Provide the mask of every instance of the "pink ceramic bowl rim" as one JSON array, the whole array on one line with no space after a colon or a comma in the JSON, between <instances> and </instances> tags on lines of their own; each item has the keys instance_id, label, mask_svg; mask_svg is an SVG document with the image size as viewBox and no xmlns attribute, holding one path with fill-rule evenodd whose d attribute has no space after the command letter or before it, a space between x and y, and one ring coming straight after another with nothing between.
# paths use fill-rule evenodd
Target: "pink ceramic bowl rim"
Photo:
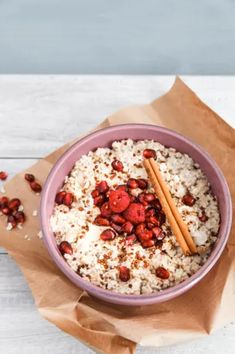
<instances>
[{"instance_id":1,"label":"pink ceramic bowl rim","mask_svg":"<svg viewBox=\"0 0 235 354\"><path fill-rule=\"evenodd\" d=\"M44 185L41 198L40 213L40 219L44 242L52 258L57 265L68 278L79 287L87 291L88 293L106 301L118 304L133 306L138 305L145 305L167 301L180 295L186 292L196 284L208 273L218 260L224 249L228 239L232 221L232 204L229 189L226 181L220 169L212 158L197 144L180 134L172 130L154 125L144 124L122 124L98 130L82 138L67 150L58 160L50 172ZM127 295L118 293L103 289L87 281L82 278L72 270L59 253L53 241L52 234L49 224L49 218L47 214L47 201L50 194L51 185L56 177L57 173L72 153L77 150L80 145L98 135L102 136L103 133L108 131L115 141L115 133L116 129L134 129L138 127L141 129L148 129L168 134L173 137L190 146L200 154L213 169L222 186L222 193L224 194L226 202L224 207L226 208L225 212L226 218L225 228L223 233L216 244L207 262L192 276L176 286L163 290L157 293L138 295Z\"/></svg>"}]
</instances>

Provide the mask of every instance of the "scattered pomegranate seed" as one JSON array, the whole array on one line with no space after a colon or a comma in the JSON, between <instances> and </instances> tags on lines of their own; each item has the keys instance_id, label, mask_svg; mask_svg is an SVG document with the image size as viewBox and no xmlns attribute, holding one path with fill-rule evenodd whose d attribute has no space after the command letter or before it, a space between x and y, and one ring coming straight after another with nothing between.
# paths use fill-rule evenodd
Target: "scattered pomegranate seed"
<instances>
[{"instance_id":1,"label":"scattered pomegranate seed","mask_svg":"<svg viewBox=\"0 0 235 354\"><path fill-rule=\"evenodd\" d=\"M128 268L125 266L120 266L119 269L119 279L124 282L127 282L130 278L130 272L129 268Z\"/></svg>"},{"instance_id":2,"label":"scattered pomegranate seed","mask_svg":"<svg viewBox=\"0 0 235 354\"><path fill-rule=\"evenodd\" d=\"M147 229L145 230L138 235L138 239L139 238L141 242L144 242L149 240L153 238L153 232L151 230L147 230Z\"/></svg>"},{"instance_id":3,"label":"scattered pomegranate seed","mask_svg":"<svg viewBox=\"0 0 235 354\"><path fill-rule=\"evenodd\" d=\"M33 181L31 183L30 181L30 186L33 191L37 193L40 193L42 189L41 185L37 182Z\"/></svg>"},{"instance_id":4,"label":"scattered pomegranate seed","mask_svg":"<svg viewBox=\"0 0 235 354\"><path fill-rule=\"evenodd\" d=\"M127 186L132 189L134 189L138 188L138 181L135 179L134 178L130 178L127 182Z\"/></svg>"},{"instance_id":5,"label":"scattered pomegranate seed","mask_svg":"<svg viewBox=\"0 0 235 354\"><path fill-rule=\"evenodd\" d=\"M152 230L153 233L157 240L162 240L165 236L162 231L161 228L157 227L154 227Z\"/></svg>"},{"instance_id":6,"label":"scattered pomegranate seed","mask_svg":"<svg viewBox=\"0 0 235 354\"><path fill-rule=\"evenodd\" d=\"M155 273L156 271L156 276L162 279L168 279L170 275L169 271L167 270L163 267L157 267Z\"/></svg>"},{"instance_id":7,"label":"scattered pomegranate seed","mask_svg":"<svg viewBox=\"0 0 235 354\"><path fill-rule=\"evenodd\" d=\"M98 192L101 193L106 193L109 189L109 187L106 181L102 181L96 185L96 190L100 191Z\"/></svg>"},{"instance_id":8,"label":"scattered pomegranate seed","mask_svg":"<svg viewBox=\"0 0 235 354\"><path fill-rule=\"evenodd\" d=\"M124 217L129 221L134 224L136 224L141 223L145 221L145 211L144 206L140 203L131 203L128 208L124 211Z\"/></svg>"},{"instance_id":9,"label":"scattered pomegranate seed","mask_svg":"<svg viewBox=\"0 0 235 354\"><path fill-rule=\"evenodd\" d=\"M101 215L105 217L110 217L112 214L112 210L111 210L108 202L106 202L101 206L100 211L101 209Z\"/></svg>"},{"instance_id":10,"label":"scattered pomegranate seed","mask_svg":"<svg viewBox=\"0 0 235 354\"><path fill-rule=\"evenodd\" d=\"M8 176L7 172L3 171L0 171L0 180L4 181L5 180L6 180Z\"/></svg>"},{"instance_id":11,"label":"scattered pomegranate seed","mask_svg":"<svg viewBox=\"0 0 235 354\"><path fill-rule=\"evenodd\" d=\"M204 213L203 213L199 216L198 217L201 222L206 222L208 220L208 216Z\"/></svg>"},{"instance_id":12,"label":"scattered pomegranate seed","mask_svg":"<svg viewBox=\"0 0 235 354\"><path fill-rule=\"evenodd\" d=\"M20 199L16 198L14 198L10 200L8 205L11 210L15 210L18 209L21 204L21 203Z\"/></svg>"},{"instance_id":13,"label":"scattered pomegranate seed","mask_svg":"<svg viewBox=\"0 0 235 354\"><path fill-rule=\"evenodd\" d=\"M125 223L126 220L121 215L117 214L113 214L111 217L111 219L114 223L119 224L121 225Z\"/></svg>"},{"instance_id":14,"label":"scattered pomegranate seed","mask_svg":"<svg viewBox=\"0 0 235 354\"><path fill-rule=\"evenodd\" d=\"M128 192L128 188L127 185L120 185L116 187L116 190L122 190L123 191Z\"/></svg>"},{"instance_id":15,"label":"scattered pomegranate seed","mask_svg":"<svg viewBox=\"0 0 235 354\"><path fill-rule=\"evenodd\" d=\"M8 215L12 213L10 212L12 212L10 208L6 206L7 207L2 208L1 210L4 215Z\"/></svg>"},{"instance_id":16,"label":"scattered pomegranate seed","mask_svg":"<svg viewBox=\"0 0 235 354\"><path fill-rule=\"evenodd\" d=\"M7 219L8 223L10 223L14 229L17 225L17 222L14 216L13 215L9 215Z\"/></svg>"},{"instance_id":17,"label":"scattered pomegranate seed","mask_svg":"<svg viewBox=\"0 0 235 354\"><path fill-rule=\"evenodd\" d=\"M1 209L8 206L9 200L6 196L4 196L0 198L0 209Z\"/></svg>"},{"instance_id":18,"label":"scattered pomegranate seed","mask_svg":"<svg viewBox=\"0 0 235 354\"><path fill-rule=\"evenodd\" d=\"M148 181L145 179L138 179L137 182L139 188L143 190L146 189L147 189L148 185Z\"/></svg>"},{"instance_id":19,"label":"scattered pomegranate seed","mask_svg":"<svg viewBox=\"0 0 235 354\"><path fill-rule=\"evenodd\" d=\"M122 226L122 231L127 234L131 234L133 230L134 227L132 223L128 221L126 221Z\"/></svg>"},{"instance_id":20,"label":"scattered pomegranate seed","mask_svg":"<svg viewBox=\"0 0 235 354\"><path fill-rule=\"evenodd\" d=\"M35 176L32 174L26 173L25 176L24 175L26 181L30 182L34 182L35 180Z\"/></svg>"},{"instance_id":21,"label":"scattered pomegranate seed","mask_svg":"<svg viewBox=\"0 0 235 354\"><path fill-rule=\"evenodd\" d=\"M98 215L95 219L94 222L96 225L103 226L109 226L110 224L109 220L108 219Z\"/></svg>"},{"instance_id":22,"label":"scattered pomegranate seed","mask_svg":"<svg viewBox=\"0 0 235 354\"><path fill-rule=\"evenodd\" d=\"M14 213L14 216L17 222L18 223L22 223L20 224L24 223L26 218L25 219L25 215L23 211L18 211Z\"/></svg>"},{"instance_id":23,"label":"scattered pomegranate seed","mask_svg":"<svg viewBox=\"0 0 235 354\"><path fill-rule=\"evenodd\" d=\"M125 241L125 245L130 246L132 246L135 242L137 239L136 240L136 236L135 234L131 234L131 235L126 236Z\"/></svg>"},{"instance_id":24,"label":"scattered pomegranate seed","mask_svg":"<svg viewBox=\"0 0 235 354\"><path fill-rule=\"evenodd\" d=\"M105 241L113 240L116 236L115 232L111 229L107 229L105 230L100 234L100 238Z\"/></svg>"},{"instance_id":25,"label":"scattered pomegranate seed","mask_svg":"<svg viewBox=\"0 0 235 354\"><path fill-rule=\"evenodd\" d=\"M69 207L70 207L74 200L74 197L72 193L68 192L67 191L63 199L63 204Z\"/></svg>"},{"instance_id":26,"label":"scattered pomegranate seed","mask_svg":"<svg viewBox=\"0 0 235 354\"><path fill-rule=\"evenodd\" d=\"M123 166L122 162L118 160L114 160L111 165L112 165L112 168L117 171L120 172L124 171L123 170Z\"/></svg>"},{"instance_id":27,"label":"scattered pomegranate seed","mask_svg":"<svg viewBox=\"0 0 235 354\"><path fill-rule=\"evenodd\" d=\"M156 151L152 149L145 149L143 152L143 156L148 159L151 158L156 158Z\"/></svg>"},{"instance_id":28,"label":"scattered pomegranate seed","mask_svg":"<svg viewBox=\"0 0 235 354\"><path fill-rule=\"evenodd\" d=\"M100 195L94 198L94 205L99 206L100 206L104 203L105 199L104 195Z\"/></svg>"},{"instance_id":29,"label":"scattered pomegranate seed","mask_svg":"<svg viewBox=\"0 0 235 354\"><path fill-rule=\"evenodd\" d=\"M189 192L188 194L184 195L182 199L183 204L187 205L188 206L192 206L194 205L196 200L195 199Z\"/></svg>"},{"instance_id":30,"label":"scattered pomegranate seed","mask_svg":"<svg viewBox=\"0 0 235 354\"><path fill-rule=\"evenodd\" d=\"M92 191L91 194L93 198L94 198L98 197L100 193L98 193L100 192L96 189Z\"/></svg>"},{"instance_id":31,"label":"scattered pomegranate seed","mask_svg":"<svg viewBox=\"0 0 235 354\"><path fill-rule=\"evenodd\" d=\"M141 242L142 247L145 248L149 248L154 246L155 244L154 240L153 239L149 239L148 241Z\"/></svg>"},{"instance_id":32,"label":"scattered pomegranate seed","mask_svg":"<svg viewBox=\"0 0 235 354\"><path fill-rule=\"evenodd\" d=\"M55 202L60 205L63 204L64 196L65 198L66 193L65 191L61 191L57 193L55 198Z\"/></svg>"},{"instance_id":33,"label":"scattered pomegranate seed","mask_svg":"<svg viewBox=\"0 0 235 354\"><path fill-rule=\"evenodd\" d=\"M73 254L73 250L72 247L70 243L66 241L62 241L59 246L59 249L62 255L67 254L71 255Z\"/></svg>"},{"instance_id":34,"label":"scattered pomegranate seed","mask_svg":"<svg viewBox=\"0 0 235 354\"><path fill-rule=\"evenodd\" d=\"M118 234L122 234L122 226L117 224L113 222L111 222L110 225Z\"/></svg>"},{"instance_id":35,"label":"scattered pomegranate seed","mask_svg":"<svg viewBox=\"0 0 235 354\"><path fill-rule=\"evenodd\" d=\"M110 209L114 212L117 213L124 212L122 211L126 210L130 203L130 198L128 194L124 191L120 190L116 190L114 191L110 191L109 202Z\"/></svg>"}]
</instances>

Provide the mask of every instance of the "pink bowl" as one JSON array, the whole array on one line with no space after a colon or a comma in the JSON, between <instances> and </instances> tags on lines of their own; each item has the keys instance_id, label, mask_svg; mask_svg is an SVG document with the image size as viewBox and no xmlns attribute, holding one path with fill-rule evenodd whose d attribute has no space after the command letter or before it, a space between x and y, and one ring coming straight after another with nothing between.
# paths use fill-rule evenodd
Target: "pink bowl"
<instances>
[{"instance_id":1,"label":"pink bowl","mask_svg":"<svg viewBox=\"0 0 235 354\"><path fill-rule=\"evenodd\" d=\"M115 126L97 131L81 139L63 154L53 167L45 183L42 194L40 210L41 226L45 243L52 258L66 276L79 287L85 290L90 294L109 302L118 304L129 305L144 305L162 302L174 298L187 291L197 283L208 273L218 260L226 244L231 227L232 219L232 207L230 193L225 179L221 171L217 165L213 160L201 147L177 133L168 129L152 125L138 124L125 124ZM189 278L178 285L160 292L147 295L124 295L102 289L85 280L75 273L67 264L59 252L50 226L49 219L53 209L55 196L62 184L65 176L69 173L75 163L81 156L98 147L109 147L114 140L119 140L129 138L136 140L147 139L156 140L164 145L176 148L178 151L189 154L196 162L198 162L210 181L214 194L218 197L221 219L221 224L218 239L209 258L199 271Z\"/></svg>"}]
</instances>

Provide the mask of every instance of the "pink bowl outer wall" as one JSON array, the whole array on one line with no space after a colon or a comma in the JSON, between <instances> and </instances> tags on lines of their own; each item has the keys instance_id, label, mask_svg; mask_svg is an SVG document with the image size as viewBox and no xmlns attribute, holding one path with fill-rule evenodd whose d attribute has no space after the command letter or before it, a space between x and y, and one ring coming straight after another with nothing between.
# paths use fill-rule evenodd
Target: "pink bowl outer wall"
<instances>
[{"instance_id":1,"label":"pink bowl outer wall","mask_svg":"<svg viewBox=\"0 0 235 354\"><path fill-rule=\"evenodd\" d=\"M189 290L205 276L215 264L219 258L227 242L232 222L232 207L230 193L225 179L221 171L211 157L198 145L181 135L171 130L153 125L141 124L124 124L114 126L97 131L81 139L65 152L56 163L49 174L43 189L41 200L40 213L41 226L43 234L43 238L50 255L57 265L67 277L79 287L87 291L89 294L109 302L119 304L131 306L158 303L172 299ZM160 291L161 292L145 295L127 295L121 294L100 288L85 280L75 273L64 260L59 252L49 223L49 219L53 209L55 196L62 184L65 176L69 173L75 163L81 156L98 147L109 147L114 140L119 140L129 138L134 140L151 139L155 140L167 146L176 148L178 151L189 154L200 166L207 176L211 184L213 191L218 198L221 218L221 224L218 239L207 262L192 276L176 286Z\"/></svg>"}]
</instances>

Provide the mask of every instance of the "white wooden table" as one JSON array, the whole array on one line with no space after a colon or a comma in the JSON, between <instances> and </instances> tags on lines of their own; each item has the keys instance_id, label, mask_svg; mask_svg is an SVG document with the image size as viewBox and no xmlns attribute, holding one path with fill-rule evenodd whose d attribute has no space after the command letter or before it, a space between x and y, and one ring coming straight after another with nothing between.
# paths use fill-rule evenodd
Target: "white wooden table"
<instances>
[{"instance_id":1,"label":"white wooden table","mask_svg":"<svg viewBox=\"0 0 235 354\"><path fill-rule=\"evenodd\" d=\"M7 170L11 176L30 165L62 144L89 130L109 114L127 105L147 103L167 91L175 78L166 76L0 76L0 170ZM9 354L66 354L94 353L78 341L62 332L40 317L36 309L29 289L20 271L4 250L0 250L0 353ZM207 77L182 77L193 90L231 125L235 126L235 77ZM195 341L171 347L157 349L151 348L137 348L138 353L150 354L154 353L165 354L203 353L212 354L231 354L235 352L235 324L231 323L211 335Z\"/></svg>"}]
</instances>

